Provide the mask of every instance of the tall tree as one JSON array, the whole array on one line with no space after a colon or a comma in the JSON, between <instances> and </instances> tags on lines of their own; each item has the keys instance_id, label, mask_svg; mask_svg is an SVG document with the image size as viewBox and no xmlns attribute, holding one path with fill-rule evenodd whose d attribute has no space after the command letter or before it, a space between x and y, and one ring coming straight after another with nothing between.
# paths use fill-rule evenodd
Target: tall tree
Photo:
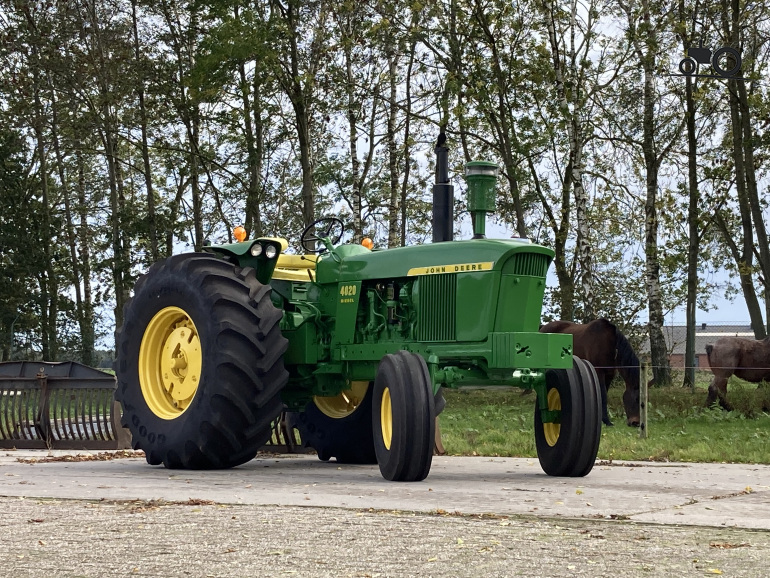
<instances>
[{"instance_id":1,"label":"tall tree","mask_svg":"<svg viewBox=\"0 0 770 578\"><path fill-rule=\"evenodd\" d=\"M583 304L583 320L592 320L595 315L593 266L588 215L588 197L584 184L584 148L591 132L582 119L582 106L585 102L584 68L588 51L591 47L590 39L598 12L593 4L589 9L583 30L577 2L573 0L570 5L567 14L560 14L561 10L553 3L543 2L542 7L551 54L557 102L568 137L569 153L568 170L565 176L565 182L569 183L575 202L576 226L577 231L576 248L580 270L581 288ZM559 29L562 18L566 19L566 35ZM583 36L582 46L576 43L576 37L581 31Z\"/></svg>"},{"instance_id":2,"label":"tall tree","mask_svg":"<svg viewBox=\"0 0 770 578\"><path fill-rule=\"evenodd\" d=\"M674 123L673 134L667 134L656 120L656 110L659 97L656 85L659 65L658 60L662 47L661 30L672 24L669 14L660 15L649 0L637 2L621 3L628 22L628 35L635 54L642 66L641 117L641 144L645 177L645 195L644 246L647 296L648 300L648 329L654 380L659 385L671 384L671 372L663 329L664 318L663 309L659 247L659 218L658 213L661 165L681 132L683 125L681 121Z\"/></svg>"},{"instance_id":3,"label":"tall tree","mask_svg":"<svg viewBox=\"0 0 770 578\"><path fill-rule=\"evenodd\" d=\"M35 316L30 305L37 297L38 293L28 280L31 275L35 274L41 260L33 258L35 253L27 250L28 241L20 236L19 231L29 231L33 229L31 221L38 206L29 188L33 180L27 177L30 168L24 141L19 133L2 128L0 132L0 202L4 208L0 215L0 308L0 361L10 361L15 345L17 331L36 326Z\"/></svg>"},{"instance_id":4,"label":"tall tree","mask_svg":"<svg viewBox=\"0 0 770 578\"><path fill-rule=\"evenodd\" d=\"M131 20L133 37L134 65L137 72L135 79L136 85L135 91L139 110L140 141L139 145L142 158L145 190L146 195L147 227L151 261L156 262L160 256L155 195L150 157L148 130L148 114L146 102L147 62L142 53L142 47L140 43L138 13L137 15L138 0L131 0Z\"/></svg>"},{"instance_id":5,"label":"tall tree","mask_svg":"<svg viewBox=\"0 0 770 578\"><path fill-rule=\"evenodd\" d=\"M174 78L172 98L178 117L185 129L184 146L187 176L186 183L189 187L192 218L192 243L196 251L201 249L204 239L202 173L206 170L203 165L201 135L202 116L199 97L196 91L192 90L190 78L195 65L195 59L201 37L201 8L195 2L182 6L168 0L163 0L156 4L165 22L168 42L173 54L173 70Z\"/></svg>"},{"instance_id":6,"label":"tall tree","mask_svg":"<svg viewBox=\"0 0 770 578\"><path fill-rule=\"evenodd\" d=\"M770 245L764 220L763 207L759 198L754 151L756 145L753 129L751 109L745 80L742 76L728 79L731 127L736 179L736 188L742 224L743 248L737 261L741 283L755 335L759 339L766 337L770 326ZM739 0L722 0L721 23L723 37L734 49L740 49L743 40L741 30L746 27ZM765 304L765 321L756 298L753 276L753 262L755 254L758 260ZM755 61L762 43L767 41L756 36L747 44L752 51L744 57L748 67Z\"/></svg>"},{"instance_id":7,"label":"tall tree","mask_svg":"<svg viewBox=\"0 0 770 578\"><path fill-rule=\"evenodd\" d=\"M292 106L302 175L302 213L305 226L313 221L315 216L314 165L313 139L314 135L314 116L319 105L317 95L319 77L327 60L326 42L330 12L330 3L326 0L315 0L309 3L298 0L270 0L274 17L279 19L281 24L276 40L279 53L279 64L276 71L278 80Z\"/></svg>"}]
</instances>

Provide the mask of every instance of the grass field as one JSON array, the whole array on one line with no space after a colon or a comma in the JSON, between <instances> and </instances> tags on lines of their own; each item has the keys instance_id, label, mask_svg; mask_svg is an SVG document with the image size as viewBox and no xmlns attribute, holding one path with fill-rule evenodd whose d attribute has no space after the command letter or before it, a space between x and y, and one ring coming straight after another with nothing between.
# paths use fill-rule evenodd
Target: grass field
<instances>
[{"instance_id":1,"label":"grass field","mask_svg":"<svg viewBox=\"0 0 770 578\"><path fill-rule=\"evenodd\" d=\"M770 387L760 387L732 378L728 386L728 398L735 407L730 413L716 407L705 407L707 376L702 376L694 393L681 387L651 388L649 392L648 421L648 438L639 438L639 429L626 426L621 397L625 385L616 381L609 391L609 411L615 427L603 427L598 459L607 460L706 462L770 463ZM524 394L518 389L463 389L445 391L447 406L439 418L443 443L449 455L471 455L536 457L533 419L535 398L533 393ZM682 383L678 377L673 383Z\"/></svg>"}]
</instances>

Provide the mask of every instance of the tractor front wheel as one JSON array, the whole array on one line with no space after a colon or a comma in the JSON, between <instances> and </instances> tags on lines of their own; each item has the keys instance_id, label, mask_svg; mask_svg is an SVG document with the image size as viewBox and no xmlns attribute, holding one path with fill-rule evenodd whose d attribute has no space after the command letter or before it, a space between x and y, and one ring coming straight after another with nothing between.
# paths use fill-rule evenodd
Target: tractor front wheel
<instances>
[{"instance_id":1,"label":"tractor front wheel","mask_svg":"<svg viewBox=\"0 0 770 578\"><path fill-rule=\"evenodd\" d=\"M549 370L546 373L546 396L549 410L560 410L560 423L543 423L539 405L535 403L535 437L537 453L541 466L546 474L553 476L578 477L587 475L593 467L598 450L601 432L601 408L599 383L594 368L584 360L573 357L573 368Z\"/></svg>"},{"instance_id":2,"label":"tractor front wheel","mask_svg":"<svg viewBox=\"0 0 770 578\"><path fill-rule=\"evenodd\" d=\"M118 384L115 396L123 408L123 424L131 430L134 449L144 450L148 463L173 468L204 469L233 467L251 460L271 436L271 423L282 411L280 392L289 377L282 361L288 342L280 333L279 323L282 314L270 301L270 287L259 283L252 268L243 269L209 255L195 253L174 256L157 263L136 284L134 297L124 307L124 322L116 336L117 361L115 366Z\"/></svg>"},{"instance_id":3,"label":"tractor front wheel","mask_svg":"<svg viewBox=\"0 0 770 578\"><path fill-rule=\"evenodd\" d=\"M425 360L417 354L405 351L400 351L394 354L385 355L379 364L374 384L373 413L373 428L376 457L382 476L389 481L420 481L426 478L431 468L435 434L435 420L434 397L430 376Z\"/></svg>"},{"instance_id":4,"label":"tractor front wheel","mask_svg":"<svg viewBox=\"0 0 770 578\"><path fill-rule=\"evenodd\" d=\"M302 445L316 449L319 459L327 461L334 457L338 463L357 464L373 464L377 462L374 447L372 423L372 385L366 381L352 382L350 389L332 397L316 397L307 404L305 411L296 416L295 426L299 431Z\"/></svg>"}]
</instances>

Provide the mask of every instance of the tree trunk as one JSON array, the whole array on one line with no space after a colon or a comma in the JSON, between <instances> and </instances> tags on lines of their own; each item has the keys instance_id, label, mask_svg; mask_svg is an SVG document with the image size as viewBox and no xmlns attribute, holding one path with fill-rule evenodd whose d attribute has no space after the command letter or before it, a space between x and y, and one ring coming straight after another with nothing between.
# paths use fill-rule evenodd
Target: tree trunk
<instances>
[{"instance_id":1,"label":"tree trunk","mask_svg":"<svg viewBox=\"0 0 770 578\"><path fill-rule=\"evenodd\" d=\"M115 304L114 313L117 328L123 324L123 307L128 298L129 289L126 285L126 265L123 260L122 231L122 209L118 187L117 146L111 125L108 120L110 116L110 109L105 105L102 110L105 125L102 128L101 133L108 170L108 177L110 194L109 199L110 213L109 218L111 234L111 242L113 255L112 262L113 283L115 290Z\"/></svg>"},{"instance_id":2,"label":"tree trunk","mask_svg":"<svg viewBox=\"0 0 770 578\"><path fill-rule=\"evenodd\" d=\"M324 2L320 2L320 10L313 29L314 34L310 42L310 55L300 55L299 43L307 43L306 32L299 29L300 10L302 3L298 0L288 0L285 6L280 2L275 3L276 8L280 11L286 22L288 39L288 54L282 55L286 60L286 68L282 70L280 81L293 107L302 174L302 216L304 226L309 225L315 218L314 167L311 137L311 129L315 75L321 63L321 56L326 33L326 6ZM300 71L300 64L307 62L308 68Z\"/></svg>"},{"instance_id":3,"label":"tree trunk","mask_svg":"<svg viewBox=\"0 0 770 578\"><path fill-rule=\"evenodd\" d=\"M141 152L143 163L147 208L147 225L150 248L150 256L153 263L160 259L154 192L149 152L147 124L147 113L145 103L144 79L145 75L141 57L138 32L137 13L137 0L132 0L132 20L135 60L138 72L136 93L139 105L139 115L141 135Z\"/></svg>"},{"instance_id":4,"label":"tree trunk","mask_svg":"<svg viewBox=\"0 0 770 578\"><path fill-rule=\"evenodd\" d=\"M756 235L756 246L758 250L758 260L762 274L765 309L765 325L758 325L754 329L756 339L764 339L770 330L770 248L767 231L764 221L762 204L759 197L756 176L754 154L754 140L749 104L744 79L736 79L740 109L741 127L743 134L743 146L745 162L746 186L746 191Z\"/></svg>"},{"instance_id":5,"label":"tree trunk","mask_svg":"<svg viewBox=\"0 0 770 578\"><path fill-rule=\"evenodd\" d=\"M570 110L570 99L578 99L576 86L572 88L569 98L565 83L568 63L573 67L576 57L574 43L570 47L570 54L563 57L559 47L559 40L557 36L554 9L545 8L548 32L551 49L557 96L561 115L567 128L569 145L569 162L564 174L563 187L571 187L575 201L577 238L576 243L577 262L580 268L580 283L583 295L583 321L594 319L595 313L592 250L590 239L590 228L588 220L588 197L583 185L582 162L584 142L583 128L579 119L579 103L573 101L574 110ZM575 21L577 13L577 6L574 0L570 6L571 30L575 30ZM575 70L571 70L573 82L577 75Z\"/></svg>"},{"instance_id":6,"label":"tree trunk","mask_svg":"<svg viewBox=\"0 0 770 578\"><path fill-rule=\"evenodd\" d=\"M40 94L42 84L40 71L42 68L37 50L33 48L33 68L34 118L33 122L38 160L38 174L40 181L41 203L42 212L40 216L41 228L39 240L43 245L44 267L39 278L41 293L40 311L42 316L40 320L42 343L43 361L57 361L58 351L57 319L58 315L58 284L53 262L51 218L50 211L50 198L47 157L45 142L43 108Z\"/></svg>"},{"instance_id":7,"label":"tree trunk","mask_svg":"<svg viewBox=\"0 0 770 578\"><path fill-rule=\"evenodd\" d=\"M77 185L79 217L79 229L80 265L82 274L83 292L83 323L81 327L81 340L84 352L93 352L95 347L94 310L91 282L91 263L90 248L91 238L88 221L88 208L86 195L85 172L84 161L80 147L76 147L76 158L78 173Z\"/></svg>"},{"instance_id":8,"label":"tree trunk","mask_svg":"<svg viewBox=\"0 0 770 578\"><path fill-rule=\"evenodd\" d=\"M411 131L410 122L412 114L412 102L411 83L413 67L415 62L417 41L412 39L409 50L409 57L405 81L405 95L403 107L404 111L404 131L403 136L404 140L403 149L403 176L401 184L401 189L400 208L401 212L400 233L400 246L405 246L407 237L407 207L411 161ZM413 10L412 15L411 28L416 31L419 21L420 10Z\"/></svg>"},{"instance_id":9,"label":"tree trunk","mask_svg":"<svg viewBox=\"0 0 770 578\"><path fill-rule=\"evenodd\" d=\"M202 197L200 188L199 147L199 129L200 123L199 112L196 105L191 103L191 107L190 112L191 116L188 136L189 140L189 159L190 179L193 214L193 238L195 251L200 251L202 247L203 243L202 202Z\"/></svg>"},{"instance_id":10,"label":"tree trunk","mask_svg":"<svg viewBox=\"0 0 770 578\"><path fill-rule=\"evenodd\" d=\"M390 178L388 216L388 248L398 247L399 190L398 183L398 173L397 146L395 137L397 108L397 56L390 50L388 57L390 92L390 96L387 102L387 112L388 116L387 127L387 141Z\"/></svg>"},{"instance_id":11,"label":"tree trunk","mask_svg":"<svg viewBox=\"0 0 770 578\"><path fill-rule=\"evenodd\" d=\"M755 139L754 138L748 97L744 79L740 78L735 80L735 85L737 89L737 97L740 113L741 126L738 130L742 131L745 174L746 180L746 193L756 235L756 247L758 251L758 259L763 281L765 309L765 325L754 326L755 338L764 339L770 330L770 248L767 231L764 221L762 204L758 192L754 154ZM738 6L737 1L733 0L734 15L737 15ZM733 26L734 31L738 29L738 24L734 19ZM737 38L733 38L733 44L738 47Z\"/></svg>"},{"instance_id":12,"label":"tree trunk","mask_svg":"<svg viewBox=\"0 0 770 578\"><path fill-rule=\"evenodd\" d=\"M695 391L695 348L696 314L698 278L698 257L700 245L700 238L698 228L698 219L699 215L698 204L700 200L697 177L697 149L695 116L697 111L693 93L694 89L694 80L687 76L685 89L686 123L688 150L688 191L689 195L688 210L688 244L687 267L686 308L685 368L682 386ZM685 29L681 34L684 51L693 44L694 28L689 35ZM678 13L680 20L685 21L689 16L685 11L684 0L679 0L678 7Z\"/></svg>"},{"instance_id":13,"label":"tree trunk","mask_svg":"<svg viewBox=\"0 0 770 578\"><path fill-rule=\"evenodd\" d=\"M571 156L573 160L572 181L575 199L575 203L577 227L577 242L578 262L580 266L581 276L581 285L583 296L583 321L588 322L594 319L596 314L594 300L593 261L592 256L592 248L590 240L590 228L588 214L588 195L583 185L582 178L582 156L583 144L580 137L581 133L577 128L578 122L574 119L575 126L570 137Z\"/></svg>"},{"instance_id":14,"label":"tree trunk","mask_svg":"<svg viewBox=\"0 0 770 578\"><path fill-rule=\"evenodd\" d=\"M749 313L751 324L755 333L755 337L760 338L764 332L764 322L754 286L752 273L754 253L754 233L751 210L746 189L746 160L744 156L743 135L742 126L740 117L741 113L737 92L736 81L733 79L728 81L732 131L733 158L735 167L735 183L741 223L743 240L741 250L736 246L732 253L736 263L740 278L740 282ZM726 228L721 227L725 242L733 246L732 235Z\"/></svg>"},{"instance_id":15,"label":"tree trunk","mask_svg":"<svg viewBox=\"0 0 770 578\"><path fill-rule=\"evenodd\" d=\"M347 98L347 116L349 131L349 149L351 161L351 199L353 218L353 243L360 243L363 237L362 208L362 185L360 171L360 164L357 145L358 137L357 127L358 117L355 95L355 83L353 71L352 53L349 41L345 46L345 67L346 83L345 90ZM349 18L346 23L346 32L350 33L351 24Z\"/></svg>"},{"instance_id":16,"label":"tree trunk","mask_svg":"<svg viewBox=\"0 0 770 578\"><path fill-rule=\"evenodd\" d=\"M527 160L537 196L540 200L549 226L554 233L554 250L555 254L553 263L558 282L558 287L554 292L554 302L557 307L558 318L565 320L574 320L574 301L575 282L574 266L571 271L567 264L567 255L566 250L569 231L569 218L571 203L569 185L563 182L560 215L560 220L556 219L550 204L542 190L539 176L531 156ZM571 170L569 164L566 173Z\"/></svg>"},{"instance_id":17,"label":"tree trunk","mask_svg":"<svg viewBox=\"0 0 770 578\"><path fill-rule=\"evenodd\" d=\"M238 68L240 80L240 90L243 107L244 130L247 152L247 170L248 174L247 193L245 208L245 229L251 238L258 238L263 236L263 232L261 220L261 209L259 196L261 168L261 155L258 154L252 118L252 104L249 95L249 86L247 82L245 63L239 62ZM255 94L254 105L254 114L256 117L258 106ZM256 89L256 79L254 85Z\"/></svg>"},{"instance_id":18,"label":"tree trunk","mask_svg":"<svg viewBox=\"0 0 770 578\"><path fill-rule=\"evenodd\" d=\"M56 158L57 169L61 185L65 211L65 230L70 259L70 264L72 276L72 283L75 295L76 314L81 336L81 350L80 361L92 367L94 358L93 339L89 342L85 337L93 334L92 320L86 317L81 288L81 260L78 255L77 242L70 199L70 189L64 165L64 157L61 150L58 131L59 127L58 105L54 91L51 90L51 138Z\"/></svg>"},{"instance_id":19,"label":"tree trunk","mask_svg":"<svg viewBox=\"0 0 770 578\"><path fill-rule=\"evenodd\" d=\"M770 324L770 303L767 288L767 275L770 271L770 251L768 251L768 241L758 197L753 152L754 143L750 121L750 112L744 80L729 79L728 83L733 142L733 156L735 164L737 194L743 233L743 247L741 252L736 249L732 251L737 263L743 291L756 339L763 339L767 333L753 282L754 232L756 231L758 239L760 267L764 273L766 312L767 320ZM723 0L721 14L724 35L735 48L740 47L740 25L739 12L740 4L738 0ZM733 240L725 238L727 243L731 244Z\"/></svg>"},{"instance_id":20,"label":"tree trunk","mask_svg":"<svg viewBox=\"0 0 770 578\"><path fill-rule=\"evenodd\" d=\"M688 214L688 234L686 318L685 370L683 381L683 387L688 387L694 391L695 385L695 352L696 304L697 297L699 240L698 221L699 214L698 205L700 201L697 178L697 149L695 116L696 108L693 96L693 82L689 76L686 80L686 89L685 94L687 113L686 121L688 148L688 189L689 193Z\"/></svg>"},{"instance_id":21,"label":"tree trunk","mask_svg":"<svg viewBox=\"0 0 770 578\"><path fill-rule=\"evenodd\" d=\"M657 43L657 32L651 22L650 6L645 0L642 4L642 16L646 30L644 50L639 49L644 71L643 104L643 151L646 173L645 226L645 262L648 302L648 326L653 374L656 385L661 386L669 385L671 381L670 363L662 329L664 321L661 294L658 247L658 233L659 225L657 212L658 172L661 161L655 142L655 67Z\"/></svg>"}]
</instances>

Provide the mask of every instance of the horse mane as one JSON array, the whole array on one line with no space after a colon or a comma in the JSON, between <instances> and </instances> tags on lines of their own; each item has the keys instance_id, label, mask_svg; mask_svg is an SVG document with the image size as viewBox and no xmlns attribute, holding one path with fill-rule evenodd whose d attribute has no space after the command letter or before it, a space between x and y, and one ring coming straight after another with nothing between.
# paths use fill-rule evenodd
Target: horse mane
<instances>
[{"instance_id":1,"label":"horse mane","mask_svg":"<svg viewBox=\"0 0 770 578\"><path fill-rule=\"evenodd\" d=\"M621 373L626 372L633 372L635 373L639 371L640 361L629 341L619 329L613 325L615 329L616 341L616 360L618 363L618 369Z\"/></svg>"}]
</instances>

